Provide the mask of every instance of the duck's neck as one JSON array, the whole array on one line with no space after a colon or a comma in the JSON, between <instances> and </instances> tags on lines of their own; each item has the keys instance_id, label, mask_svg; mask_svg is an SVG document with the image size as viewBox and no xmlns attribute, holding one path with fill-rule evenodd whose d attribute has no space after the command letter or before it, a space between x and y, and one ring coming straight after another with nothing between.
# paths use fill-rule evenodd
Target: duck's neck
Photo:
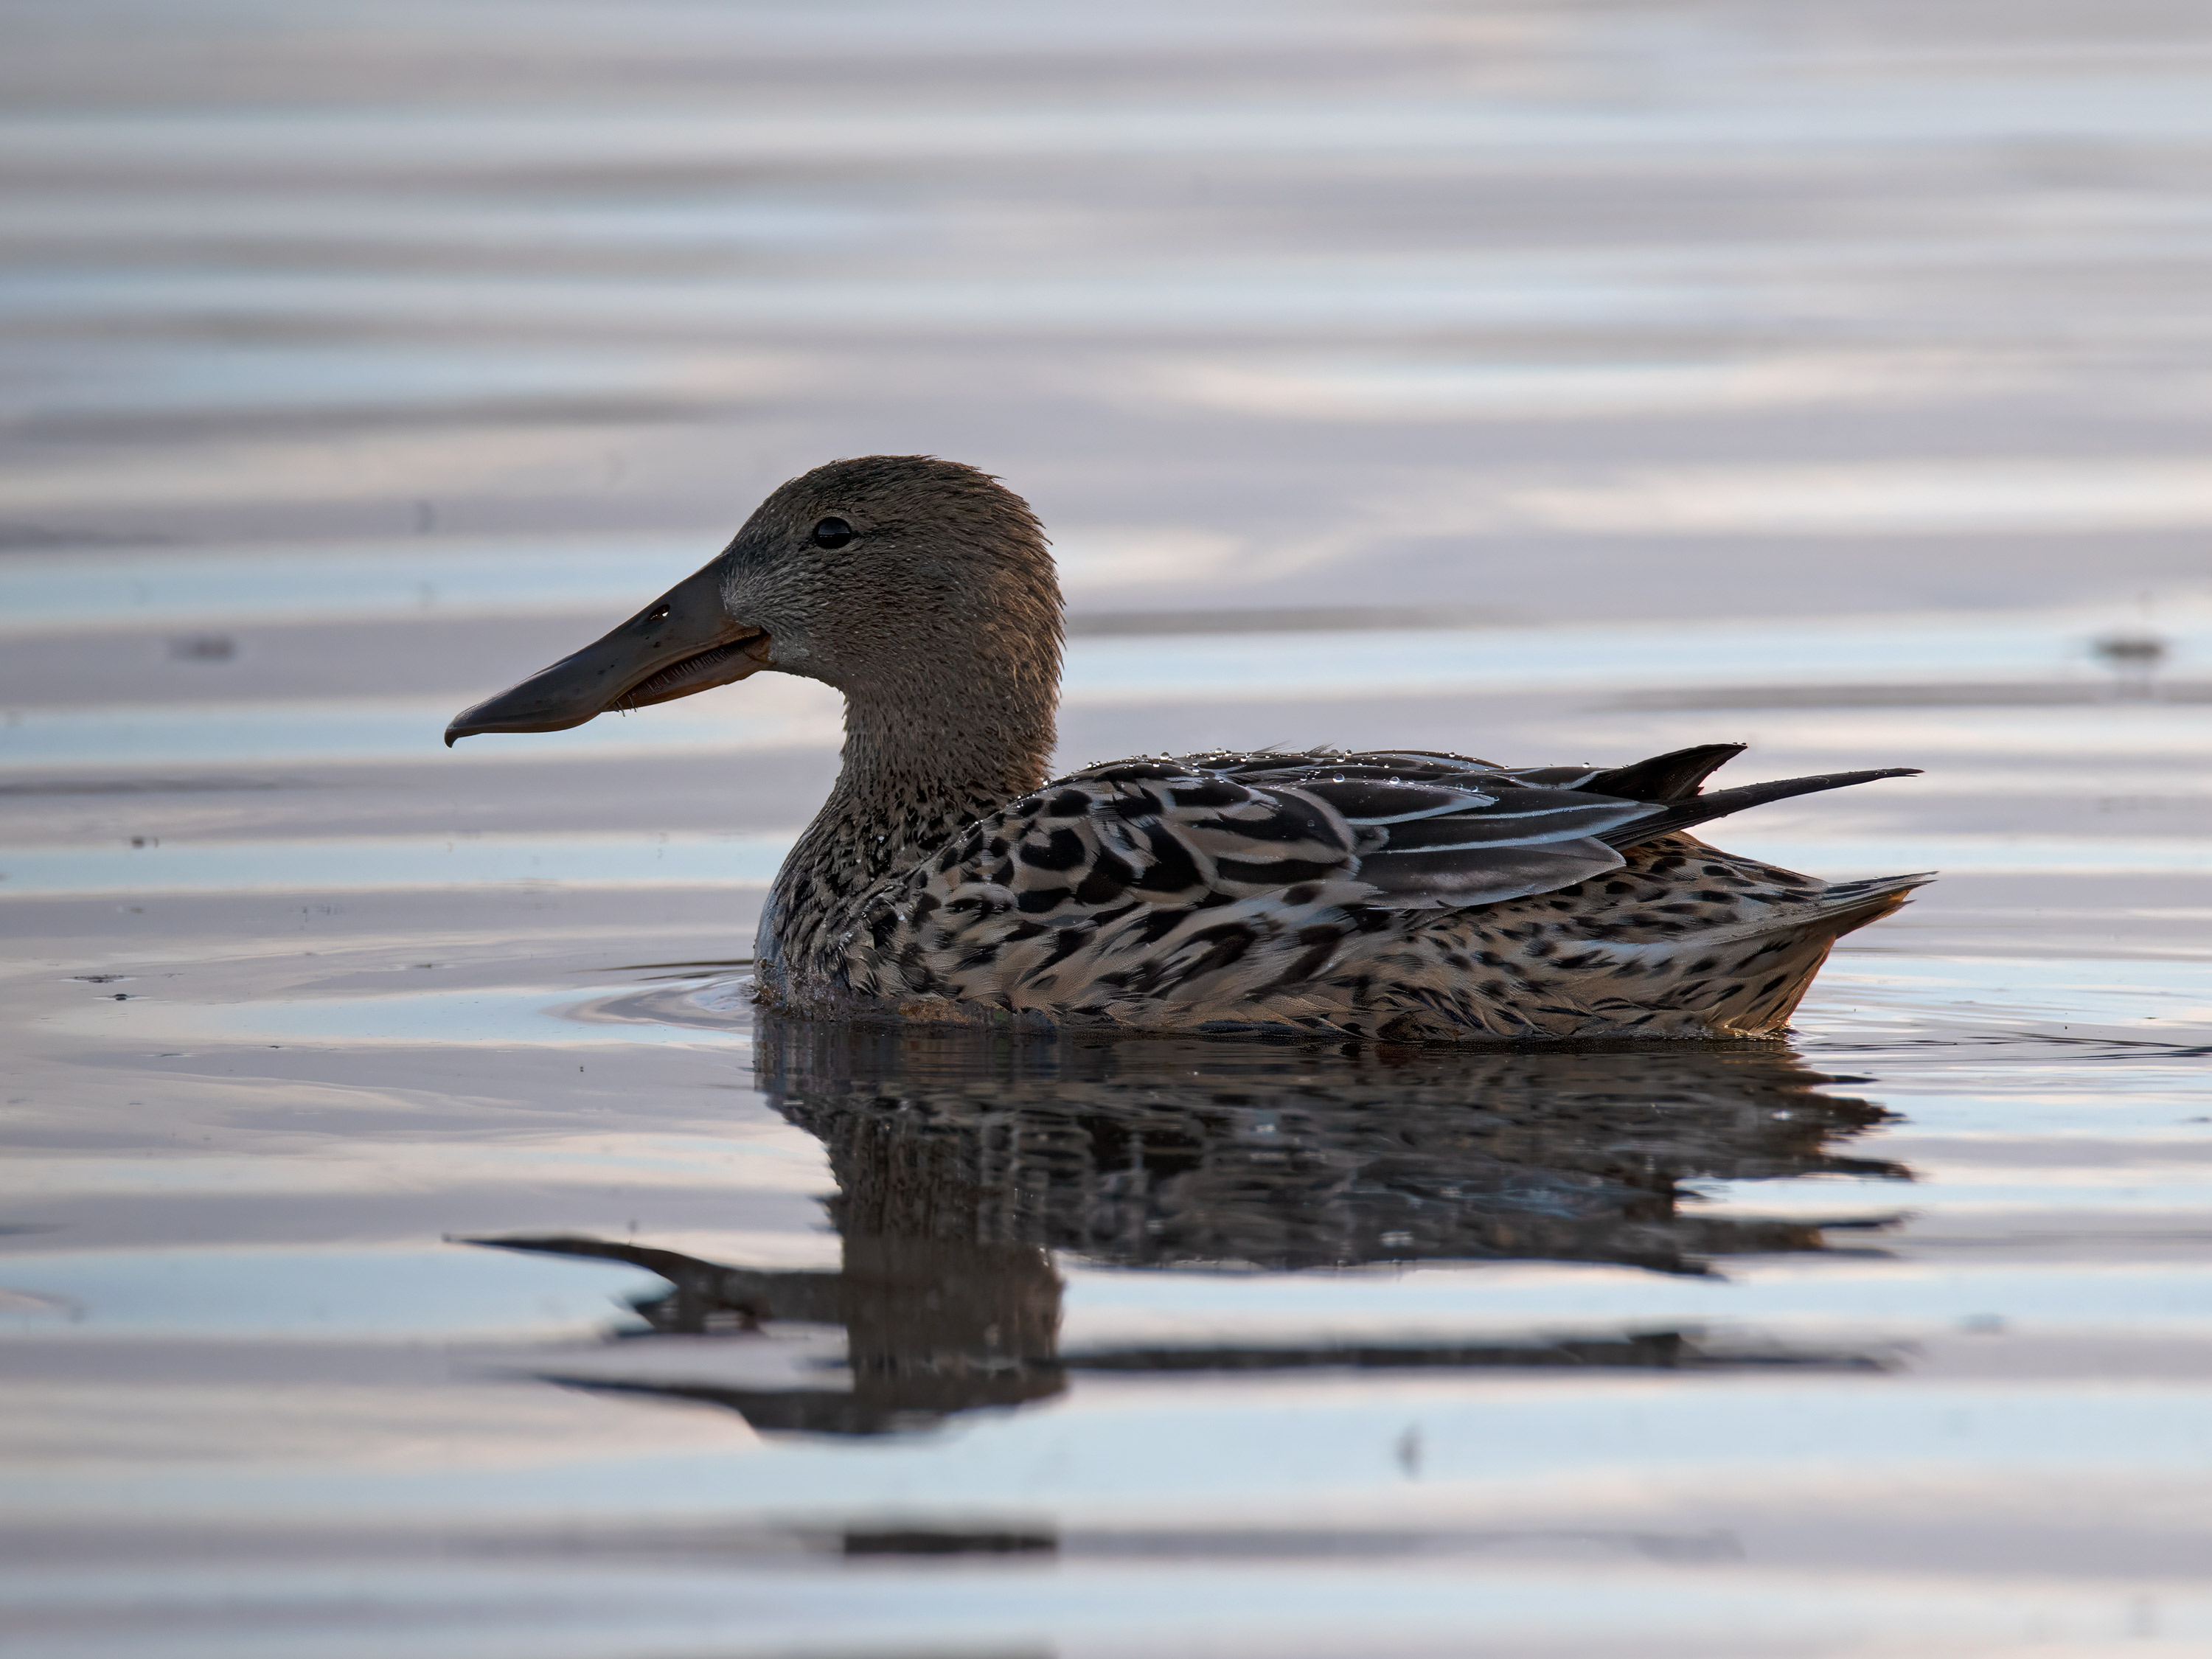
<instances>
[{"instance_id":1,"label":"duck's neck","mask_svg":"<svg viewBox=\"0 0 2212 1659\"><path fill-rule=\"evenodd\" d=\"M928 706L858 697L848 698L842 774L806 838L846 827L862 833L857 842L840 836L861 879L872 880L929 855L966 824L1036 787L1044 780L1054 736L1051 704L1024 708L1001 696L987 703L964 698L955 718L946 718Z\"/></svg>"},{"instance_id":2,"label":"duck's neck","mask_svg":"<svg viewBox=\"0 0 2212 1659\"><path fill-rule=\"evenodd\" d=\"M762 932L763 954L808 955L828 941L817 936L850 926L844 911L884 878L921 862L969 826L1044 782L1054 738L1054 687L1017 680L993 684L986 678L945 699L848 693L842 772L829 798L784 863Z\"/></svg>"}]
</instances>

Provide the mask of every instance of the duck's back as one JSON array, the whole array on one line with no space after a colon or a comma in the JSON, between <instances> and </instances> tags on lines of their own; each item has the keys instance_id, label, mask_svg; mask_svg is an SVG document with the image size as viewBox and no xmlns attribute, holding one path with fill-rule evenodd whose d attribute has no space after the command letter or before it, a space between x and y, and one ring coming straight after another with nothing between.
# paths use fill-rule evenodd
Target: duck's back
<instances>
[{"instance_id":1,"label":"duck's back","mask_svg":"<svg viewBox=\"0 0 2212 1659\"><path fill-rule=\"evenodd\" d=\"M789 1000L905 1017L1174 1030L1273 1027L1405 1040L1771 1034L1781 1028L1836 937L1893 910L1923 877L1832 885L1703 846L1680 830L1749 804L1888 774L1856 774L1702 795L1702 780L1738 747L1711 744L1621 769L1504 769L1465 757L1431 753L1217 753L1114 763L1060 779L969 827L916 866L859 896L831 961L793 964Z\"/></svg>"}]
</instances>

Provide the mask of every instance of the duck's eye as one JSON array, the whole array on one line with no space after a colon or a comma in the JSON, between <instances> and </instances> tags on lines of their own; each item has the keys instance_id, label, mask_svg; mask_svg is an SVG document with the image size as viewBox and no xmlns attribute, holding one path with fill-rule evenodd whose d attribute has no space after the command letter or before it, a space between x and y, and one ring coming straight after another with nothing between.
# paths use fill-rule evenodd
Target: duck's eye
<instances>
[{"instance_id":1,"label":"duck's eye","mask_svg":"<svg viewBox=\"0 0 2212 1659\"><path fill-rule=\"evenodd\" d=\"M855 532L848 521L835 516L825 518L818 522L812 533L814 542L820 549L831 550L842 548L853 539Z\"/></svg>"},{"instance_id":2,"label":"duck's eye","mask_svg":"<svg viewBox=\"0 0 2212 1659\"><path fill-rule=\"evenodd\" d=\"M666 619L671 614L671 606L665 603L655 605L647 614L647 621L658 621Z\"/></svg>"}]
</instances>

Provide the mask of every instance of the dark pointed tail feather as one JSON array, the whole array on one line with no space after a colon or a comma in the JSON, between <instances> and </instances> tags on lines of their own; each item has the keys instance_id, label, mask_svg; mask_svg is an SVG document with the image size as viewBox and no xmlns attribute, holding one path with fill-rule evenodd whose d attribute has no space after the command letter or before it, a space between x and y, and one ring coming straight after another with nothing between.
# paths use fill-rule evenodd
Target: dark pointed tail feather
<instances>
[{"instance_id":1,"label":"dark pointed tail feather","mask_svg":"<svg viewBox=\"0 0 2212 1659\"><path fill-rule=\"evenodd\" d=\"M1776 800L1850 786L1878 779L1918 775L1920 769L1899 768L1802 777L1743 787L1664 802L1666 811L1599 835L1598 839L1618 850L1648 842L1667 834Z\"/></svg>"},{"instance_id":2,"label":"dark pointed tail feather","mask_svg":"<svg viewBox=\"0 0 2212 1659\"><path fill-rule=\"evenodd\" d=\"M1629 800L1663 802L1695 795L1705 779L1728 761L1744 751L1748 745L1731 743L1703 744L1669 752L1626 766L1598 773L1581 786L1586 792Z\"/></svg>"},{"instance_id":3,"label":"dark pointed tail feather","mask_svg":"<svg viewBox=\"0 0 2212 1659\"><path fill-rule=\"evenodd\" d=\"M1818 900L1824 926L1838 937L1884 918L1910 902L1911 893L1938 878L1936 872L1923 872L1911 874L1828 884Z\"/></svg>"}]
</instances>

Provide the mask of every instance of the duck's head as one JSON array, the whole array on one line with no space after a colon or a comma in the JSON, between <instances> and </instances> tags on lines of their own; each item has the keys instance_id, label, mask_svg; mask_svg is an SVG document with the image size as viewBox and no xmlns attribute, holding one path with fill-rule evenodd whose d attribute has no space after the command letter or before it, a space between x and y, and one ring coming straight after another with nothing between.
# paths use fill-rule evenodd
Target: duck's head
<instances>
[{"instance_id":1,"label":"duck's head","mask_svg":"<svg viewBox=\"0 0 2212 1659\"><path fill-rule=\"evenodd\" d=\"M447 744L477 732L565 730L608 711L674 700L769 669L817 678L844 691L852 703L894 709L951 692L981 703L1043 698L1048 720L1058 677L1061 606L1052 562L1036 520L1021 499L976 469L930 457L882 456L835 461L783 484L767 498L720 556L597 641L457 716L445 732Z\"/></svg>"}]
</instances>

